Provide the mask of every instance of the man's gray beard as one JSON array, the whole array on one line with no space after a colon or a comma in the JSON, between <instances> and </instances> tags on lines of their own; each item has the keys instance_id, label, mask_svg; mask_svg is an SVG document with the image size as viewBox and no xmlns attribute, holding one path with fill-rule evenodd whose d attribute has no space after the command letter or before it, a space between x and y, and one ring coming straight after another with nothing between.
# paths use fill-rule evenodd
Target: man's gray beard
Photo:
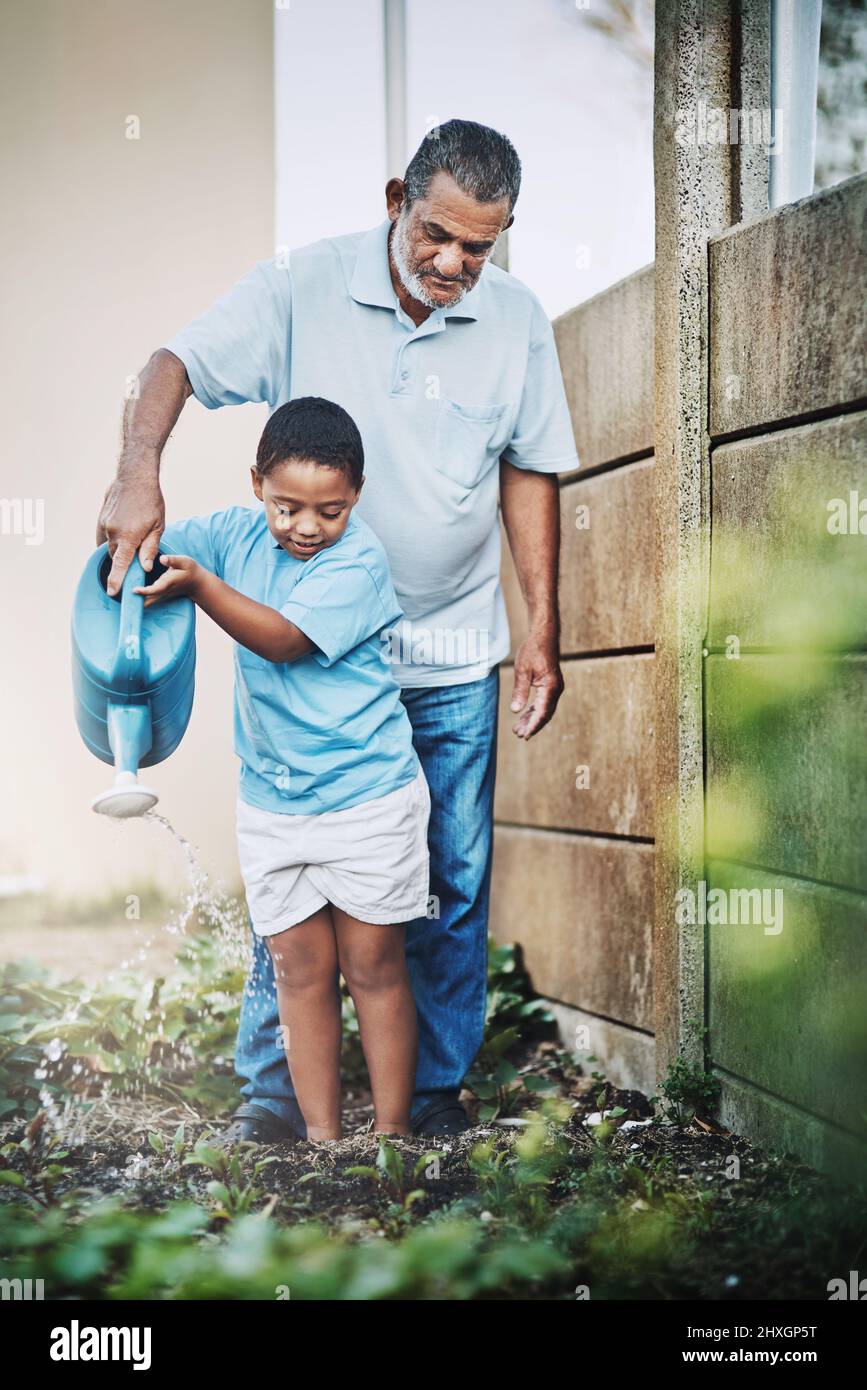
<instances>
[{"instance_id":1,"label":"man's gray beard","mask_svg":"<svg viewBox=\"0 0 867 1390\"><path fill-rule=\"evenodd\" d=\"M409 270L408 226L408 215L404 208L395 222L391 241L391 251L398 274L404 289L415 299L431 309L450 308L458 304L467 292L467 285L461 284L458 288L460 292L454 299L447 303L434 299L425 288L424 280Z\"/></svg>"}]
</instances>

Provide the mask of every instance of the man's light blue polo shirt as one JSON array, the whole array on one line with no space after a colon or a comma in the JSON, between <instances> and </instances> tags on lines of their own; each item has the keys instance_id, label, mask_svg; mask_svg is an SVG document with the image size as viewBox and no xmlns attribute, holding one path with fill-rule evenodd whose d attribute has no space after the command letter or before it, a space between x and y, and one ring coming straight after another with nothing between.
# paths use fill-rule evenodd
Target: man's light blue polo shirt
<instances>
[{"instance_id":1,"label":"man's light blue polo shirt","mask_svg":"<svg viewBox=\"0 0 867 1390\"><path fill-rule=\"evenodd\" d=\"M314 814L346 808L382 796L412 781L419 769L410 725L392 669L384 659L380 633L401 615L382 545L354 511L340 540L306 561L293 557L270 535L263 508L235 507L168 525L161 543L166 553L187 554L240 592L279 611L315 643L318 650L289 663L273 663L235 644L234 748L241 760L240 799L266 810L295 814Z\"/></svg>"},{"instance_id":2,"label":"man's light blue polo shirt","mask_svg":"<svg viewBox=\"0 0 867 1390\"><path fill-rule=\"evenodd\" d=\"M164 345L184 362L196 397L209 408L246 402L268 402L272 409L294 397L316 395L338 402L352 415L362 434L367 480L357 509L384 545L404 620L389 652L397 680L404 686L454 684L480 678L509 652L509 632L499 579L498 460L537 472L571 471L578 463L552 328L540 302L522 282L489 263L475 286L453 309L437 309L417 328L400 307L388 272L388 219L371 231L322 240L283 257L260 262L210 308Z\"/></svg>"}]
</instances>

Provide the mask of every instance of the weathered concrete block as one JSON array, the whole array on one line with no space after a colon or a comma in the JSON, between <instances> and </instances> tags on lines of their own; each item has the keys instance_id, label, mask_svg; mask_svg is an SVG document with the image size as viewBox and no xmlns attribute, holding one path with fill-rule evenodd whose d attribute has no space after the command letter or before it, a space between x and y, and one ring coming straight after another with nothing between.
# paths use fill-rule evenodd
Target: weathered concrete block
<instances>
[{"instance_id":1,"label":"weathered concrete block","mask_svg":"<svg viewBox=\"0 0 867 1390\"><path fill-rule=\"evenodd\" d=\"M561 490L561 549L560 570L561 652L571 654L654 644L656 614L655 593L654 469L652 460L644 460L564 485ZM502 579L512 639L511 657L527 633L526 608L504 531Z\"/></svg>"},{"instance_id":2,"label":"weathered concrete block","mask_svg":"<svg viewBox=\"0 0 867 1390\"><path fill-rule=\"evenodd\" d=\"M549 1000L548 1005L555 1018L560 1040L581 1067L584 1075L589 1076L595 1071L601 1071L616 1087L639 1090L649 1097L656 1090L655 1045L652 1035L594 1016L574 1007Z\"/></svg>"},{"instance_id":3,"label":"weathered concrete block","mask_svg":"<svg viewBox=\"0 0 867 1390\"><path fill-rule=\"evenodd\" d=\"M516 717L508 708L514 682L512 668L502 670L497 769L496 818L517 824L609 834L652 837L654 820L654 657L648 654L564 662L565 689L553 720L529 742L518 739L511 730Z\"/></svg>"},{"instance_id":4,"label":"weathered concrete block","mask_svg":"<svg viewBox=\"0 0 867 1390\"><path fill-rule=\"evenodd\" d=\"M491 931L500 942L521 942L534 987L543 995L649 1032L652 1028L652 946L653 850L652 845L498 826L495 836Z\"/></svg>"},{"instance_id":5,"label":"weathered concrete block","mask_svg":"<svg viewBox=\"0 0 867 1390\"><path fill-rule=\"evenodd\" d=\"M560 590L562 618L561 650L569 654L653 644L655 635L654 496L655 473L652 460L646 460L567 485L562 489Z\"/></svg>"},{"instance_id":6,"label":"weathered concrete block","mask_svg":"<svg viewBox=\"0 0 867 1390\"><path fill-rule=\"evenodd\" d=\"M722 647L734 639L743 647L793 647L805 650L860 646L867 627L867 414L860 412L716 447L712 456L712 513L710 643Z\"/></svg>"},{"instance_id":7,"label":"weathered concrete block","mask_svg":"<svg viewBox=\"0 0 867 1390\"><path fill-rule=\"evenodd\" d=\"M706 867L707 884L724 892L718 912L729 919L708 924L709 1052L717 1065L867 1141L867 931L867 899L778 874L767 874L754 868L711 860ZM746 911L744 893L753 892L754 910ZM731 890L741 890L738 906ZM758 894L765 893L760 911Z\"/></svg>"},{"instance_id":8,"label":"weathered concrete block","mask_svg":"<svg viewBox=\"0 0 867 1390\"><path fill-rule=\"evenodd\" d=\"M831 1175L836 1181L854 1184L862 1183L867 1164L867 1144L833 1125L758 1089L743 1079L734 1077L717 1067L710 1068L721 1084L719 1116L721 1123L736 1134L747 1135L757 1145L771 1152L796 1154L817 1171ZM826 1281L816 1281L819 1292L825 1289Z\"/></svg>"},{"instance_id":9,"label":"weathered concrete block","mask_svg":"<svg viewBox=\"0 0 867 1390\"><path fill-rule=\"evenodd\" d=\"M736 660L711 655L706 661L707 853L867 892L867 656L835 658L745 655Z\"/></svg>"},{"instance_id":10,"label":"weathered concrete block","mask_svg":"<svg viewBox=\"0 0 867 1390\"><path fill-rule=\"evenodd\" d=\"M653 446L653 382L654 270L652 264L555 319L553 327L582 470L651 451Z\"/></svg>"},{"instance_id":11,"label":"weathered concrete block","mask_svg":"<svg viewBox=\"0 0 867 1390\"><path fill-rule=\"evenodd\" d=\"M867 214L867 175L861 175L803 201L786 206L749 225L724 232L709 243L710 307L710 432L714 438L769 423L794 420L865 397L864 357L867 338L867 256L865 252L865 218Z\"/></svg>"}]
</instances>

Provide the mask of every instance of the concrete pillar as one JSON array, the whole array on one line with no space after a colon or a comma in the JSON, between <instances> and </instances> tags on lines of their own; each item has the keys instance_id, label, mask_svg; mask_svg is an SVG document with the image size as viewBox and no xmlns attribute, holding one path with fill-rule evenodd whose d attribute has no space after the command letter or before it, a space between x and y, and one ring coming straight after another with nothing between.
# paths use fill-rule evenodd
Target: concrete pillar
<instances>
[{"instance_id":1,"label":"concrete pillar","mask_svg":"<svg viewBox=\"0 0 867 1390\"><path fill-rule=\"evenodd\" d=\"M696 891L703 874L703 763L702 650L706 630L709 540L709 445L707 427L707 238L767 209L767 152L729 143L729 130L741 137L743 122L730 123L741 102L760 111L769 107L768 46L769 5L763 0L673 0L656 6L654 157L656 198L655 417L657 504L656 558L658 594L656 726L657 800L654 949L657 1073L660 1079L679 1052L693 1063L703 1058L701 1032L690 1032L690 1019L704 1024L704 928L676 925L678 890Z\"/></svg>"}]
</instances>

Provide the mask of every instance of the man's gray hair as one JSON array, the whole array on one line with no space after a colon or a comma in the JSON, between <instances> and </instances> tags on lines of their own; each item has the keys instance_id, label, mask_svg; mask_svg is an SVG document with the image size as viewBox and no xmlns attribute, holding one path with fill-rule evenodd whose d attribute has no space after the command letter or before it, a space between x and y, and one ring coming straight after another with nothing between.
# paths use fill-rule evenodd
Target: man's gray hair
<instances>
[{"instance_id":1,"label":"man's gray hair","mask_svg":"<svg viewBox=\"0 0 867 1390\"><path fill-rule=\"evenodd\" d=\"M521 165L517 152L509 139L496 130L468 120L452 119L428 132L410 161L404 177L407 207L427 194L432 178L440 171L449 173L463 192L482 203L496 202L508 197L510 215L514 208L520 188Z\"/></svg>"}]
</instances>

